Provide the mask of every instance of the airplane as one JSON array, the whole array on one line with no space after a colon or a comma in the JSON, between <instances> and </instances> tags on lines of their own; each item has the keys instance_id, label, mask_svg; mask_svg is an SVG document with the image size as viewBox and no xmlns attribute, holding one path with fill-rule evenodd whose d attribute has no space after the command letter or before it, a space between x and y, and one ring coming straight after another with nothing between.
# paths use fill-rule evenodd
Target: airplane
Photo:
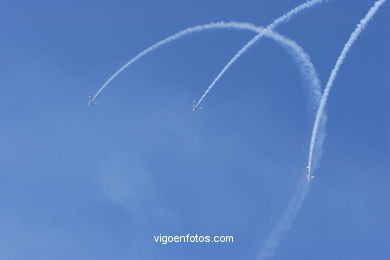
<instances>
[{"instance_id":1,"label":"airplane","mask_svg":"<svg viewBox=\"0 0 390 260\"><path fill-rule=\"evenodd\" d=\"M309 173L307 173L306 176L308 182L309 182L315 177Z\"/></svg>"},{"instance_id":2,"label":"airplane","mask_svg":"<svg viewBox=\"0 0 390 260\"><path fill-rule=\"evenodd\" d=\"M92 104L97 104L97 103L90 95L89 97L88 106L90 106Z\"/></svg>"},{"instance_id":3,"label":"airplane","mask_svg":"<svg viewBox=\"0 0 390 260\"><path fill-rule=\"evenodd\" d=\"M308 174L307 172L306 177L308 181L308 182L315 177L313 175L312 176L310 170L310 166L305 167L308 169Z\"/></svg>"},{"instance_id":4,"label":"airplane","mask_svg":"<svg viewBox=\"0 0 390 260\"><path fill-rule=\"evenodd\" d=\"M192 110L193 112L197 110L199 107L199 109L203 109L203 107L200 107L198 103L197 105L195 100L193 100L193 106Z\"/></svg>"}]
</instances>

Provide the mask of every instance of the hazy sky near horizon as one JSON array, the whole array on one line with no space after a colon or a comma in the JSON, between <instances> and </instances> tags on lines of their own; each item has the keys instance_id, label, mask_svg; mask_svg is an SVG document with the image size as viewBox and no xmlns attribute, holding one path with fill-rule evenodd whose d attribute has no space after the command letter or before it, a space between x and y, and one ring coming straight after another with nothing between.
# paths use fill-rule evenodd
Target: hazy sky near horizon
<instances>
[{"instance_id":1,"label":"hazy sky near horizon","mask_svg":"<svg viewBox=\"0 0 390 260\"><path fill-rule=\"evenodd\" d=\"M285 50L271 40L263 39L238 60L215 87L203 104L205 109L192 113L192 99L198 99L213 78L240 47L253 37L253 33L234 30L216 30L190 35L152 53L129 68L100 95L96 106L87 107L88 99L114 71L143 49L158 41L187 27L218 21L241 21L264 26L302 2L297 0L190 1L15 1L3 0L0 12L0 65L1 77L0 114L2 121L0 128L0 259L109 259L174 259L254 259L259 248L277 223L305 169L314 114L308 103L308 92L294 62ZM337 78L329 99L327 132L322 159L307 199L293 226L279 247L275 259L317 259L389 259L388 242L390 211L388 206L390 174L390 71L389 2L378 12L351 50ZM324 85L344 44L355 27L373 4L373 0L348 1L334 0L302 13L276 30L300 44L310 56ZM234 244L156 244L154 235L184 235L189 234L234 235Z\"/></svg>"}]
</instances>

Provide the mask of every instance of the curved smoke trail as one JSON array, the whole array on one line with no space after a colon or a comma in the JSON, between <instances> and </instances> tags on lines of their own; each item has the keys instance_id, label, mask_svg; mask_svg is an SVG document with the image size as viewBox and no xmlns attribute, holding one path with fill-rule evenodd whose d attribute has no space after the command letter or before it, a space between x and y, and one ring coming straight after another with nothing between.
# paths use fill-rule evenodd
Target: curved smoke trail
<instances>
[{"instance_id":1,"label":"curved smoke trail","mask_svg":"<svg viewBox=\"0 0 390 260\"><path fill-rule=\"evenodd\" d=\"M239 57L244 54L247 50L263 37L264 35L263 33L259 33L244 45L229 61L218 74L202 95L198 102L194 105L193 110L195 111L200 105L214 86ZM311 0L306 2L294 8L285 14L278 18L274 20L271 24L266 27L267 30L272 30L278 26L279 24L284 23L290 20L294 16L300 12L304 10L314 6L324 1L325 0Z\"/></svg>"},{"instance_id":2,"label":"curved smoke trail","mask_svg":"<svg viewBox=\"0 0 390 260\"><path fill-rule=\"evenodd\" d=\"M300 178L293 196L287 208L279 221L277 225L267 239L257 256L257 260L266 259L271 259L275 254L275 250L284 237L286 233L292 226L292 224L302 206L305 199L310 189L310 182L308 182L304 179Z\"/></svg>"},{"instance_id":3,"label":"curved smoke trail","mask_svg":"<svg viewBox=\"0 0 390 260\"><path fill-rule=\"evenodd\" d=\"M227 22L218 22L204 25L200 25L188 28L181 31L160 41L144 50L131 59L113 74L100 88L89 102L92 104L99 95L110 83L113 80L128 67L144 56L160 47L180 38L189 34L214 29L232 29L249 30L265 36L274 40L278 43L287 48L290 53L294 53L294 57L297 57L296 62L299 64L306 64L302 71L305 71L306 78L311 78L316 77L316 72L313 70L309 57L297 43L271 30L256 26L249 23ZM314 95L317 96L321 91L320 89L316 89ZM314 82L314 86L318 86L318 83Z\"/></svg>"},{"instance_id":4,"label":"curved smoke trail","mask_svg":"<svg viewBox=\"0 0 390 260\"><path fill-rule=\"evenodd\" d=\"M316 103L318 103L322 96L320 82L316 71L313 64L311 62L309 57L297 43L273 31L259 27L246 23L237 23L233 22L227 23L222 22L218 23L214 23L192 27L179 32L155 44L141 52L124 65L109 78L96 93L91 101L92 103L105 87L125 69L136 61L150 52L168 43L193 32L199 32L204 30L217 29L233 29L250 30L259 34L261 33L268 37L273 39L287 49L288 52L292 55L300 70L304 78L313 88L309 88L312 92L312 100ZM304 200L299 198L292 201L294 201L289 208L294 207L297 213L300 207L295 206L300 200L300 206ZM296 213L290 216L290 224L294 218ZM307 191L303 193L304 198Z\"/></svg>"},{"instance_id":5,"label":"curved smoke trail","mask_svg":"<svg viewBox=\"0 0 390 260\"><path fill-rule=\"evenodd\" d=\"M89 100L89 104L94 103L98 95L102 92L104 88L108 86L112 80L113 80L124 70L139 59L144 56L162 46L180 38L189 34L206 30L221 28L226 28L247 29L252 30L255 28L238 28L238 26L232 26L234 24L238 25L239 23L228 23L221 22L217 23L212 23L188 28L179 32L160 41L144 50L138 54L117 70L100 88L93 97ZM271 31L275 27L281 23L286 22L295 15L304 10L324 1L330 1L328 0L310 0L298 6L290 11L284 15L275 20L272 24L267 27L267 29L258 30L259 28L253 30L258 33L252 40L245 45L225 67L220 75L216 76L219 78L212 84L213 86L216 82L228 68L232 65L234 61L259 39L264 35L268 36L267 35L267 31ZM199 101L194 107L196 109L212 87L211 85ZM229 24L232 25L230 28Z\"/></svg>"},{"instance_id":6,"label":"curved smoke trail","mask_svg":"<svg viewBox=\"0 0 390 260\"><path fill-rule=\"evenodd\" d=\"M387 0L377 0L374 4L370 9L366 15L359 23L344 46L331 73L327 83L317 112L315 121L312 132L310 147L309 151L308 168L309 174L311 174L312 167L313 161L313 157L316 153L321 151L320 146L316 148L317 141L322 142L324 133L322 125L323 117L327 101L330 91L332 88L338 72L346 57L350 49L354 43L358 38L360 34L378 10Z\"/></svg>"},{"instance_id":7,"label":"curved smoke trail","mask_svg":"<svg viewBox=\"0 0 390 260\"><path fill-rule=\"evenodd\" d=\"M325 137L325 133L324 128L326 119L325 110L326 102L338 72L345 59L348 52L362 31L380 7L382 5L387 1L385 0L378 0L370 9L364 18L361 20L345 45L331 73L320 102L312 132L310 147L308 167L308 173L311 174L312 168L313 156L316 155L317 159L319 159L322 145ZM269 259L273 257L275 253L275 250L286 233L291 227L293 221L301 208L310 188L310 182L306 182L305 180L301 179L287 209L279 222L259 252L257 259L260 260Z\"/></svg>"}]
</instances>

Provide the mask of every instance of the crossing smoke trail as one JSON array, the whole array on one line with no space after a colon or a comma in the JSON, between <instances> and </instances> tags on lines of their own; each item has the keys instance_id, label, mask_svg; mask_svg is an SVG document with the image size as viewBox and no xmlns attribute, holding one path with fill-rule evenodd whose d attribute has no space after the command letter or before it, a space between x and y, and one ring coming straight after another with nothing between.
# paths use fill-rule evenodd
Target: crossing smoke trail
<instances>
[{"instance_id":1,"label":"crossing smoke trail","mask_svg":"<svg viewBox=\"0 0 390 260\"><path fill-rule=\"evenodd\" d=\"M360 34L377 11L387 0L378 0L370 9L364 18L361 20L345 45L331 73L320 102L312 132L309 155L308 170L310 175L312 170L312 164L313 156L316 155L316 159L319 159L322 145L325 134L324 128L325 124L325 108L328 97L338 72L349 50L357 39ZM310 183L302 179L298 184L297 188L289 205L278 224L268 238L258 254L257 259L260 260L270 259L275 255L275 250L286 233L291 227L293 221L301 208L310 188Z\"/></svg>"},{"instance_id":2,"label":"crossing smoke trail","mask_svg":"<svg viewBox=\"0 0 390 260\"><path fill-rule=\"evenodd\" d=\"M311 87L312 97L313 102L317 104L321 98L321 88L319 80L313 64L311 62L309 57L297 43L269 29L266 29L246 23L238 23L232 22L228 23L222 22L214 23L192 27L179 32L155 44L141 52L124 65L118 70L103 84L90 101L93 103L98 96L109 84L115 78L128 67L138 60L152 51L162 46L189 34L206 30L217 29L233 29L250 30L270 38L274 40L286 48L289 53L293 56L294 60L297 64L303 77ZM297 194L301 194L304 198L307 192L296 192L297 199L293 200L289 208L293 207L297 213L303 201ZM291 225L296 213L294 213L289 215L291 220L289 225ZM295 206L299 204L299 207Z\"/></svg>"},{"instance_id":3,"label":"crossing smoke trail","mask_svg":"<svg viewBox=\"0 0 390 260\"><path fill-rule=\"evenodd\" d=\"M193 110L195 111L200 105L214 86L239 57L242 55L252 46L264 36L265 34L259 33L249 41L235 54L218 74L211 83L201 97L198 102L194 105ZM326 0L311 0L306 2L294 8L285 14L275 20L269 25L266 28L266 30L272 30L278 26L279 24L284 23L290 20L294 16L300 12L304 10L314 6Z\"/></svg>"},{"instance_id":4,"label":"crossing smoke trail","mask_svg":"<svg viewBox=\"0 0 390 260\"><path fill-rule=\"evenodd\" d=\"M286 48L289 53L292 54L296 62L299 66L304 76L304 78L310 80L313 84L313 96L317 98L321 92L318 78L313 66L310 61L309 57L297 43L278 33L249 23L229 22L218 22L204 25L200 25L188 28L181 31L160 41L141 52L134 57L119 69L107 80L90 100L89 103L93 103L99 95L110 83L113 80L128 67L144 56L160 47L178 39L189 34L214 29L230 29L249 30L259 34L265 35L265 36L274 40L281 45Z\"/></svg>"},{"instance_id":5,"label":"crossing smoke trail","mask_svg":"<svg viewBox=\"0 0 390 260\"><path fill-rule=\"evenodd\" d=\"M97 96L102 92L104 88L108 86L112 80L113 80L124 70L132 64L144 56L162 46L180 38L189 34L206 30L227 28L246 29L253 30L258 34L240 50L224 69L220 76L219 74L217 81L216 79L213 85L214 85L222 75L233 63L238 57L242 54L259 39L263 36L268 36L268 32L281 23L286 22L295 15L304 10L324 1L331 1L329 0L310 0L298 6L279 18L275 20L272 24L267 27L267 30L256 28L254 26L250 26L251 28L245 26L242 22L243 28L239 28L240 23L226 23L222 22L196 26L194 27L188 28L179 32L160 41L139 53L120 68L111 76L109 78L89 101L89 105L95 103ZM195 110L213 86L211 86L206 91L204 95L194 107Z\"/></svg>"},{"instance_id":6,"label":"crossing smoke trail","mask_svg":"<svg viewBox=\"0 0 390 260\"><path fill-rule=\"evenodd\" d=\"M250 30L270 38L274 40L286 48L297 64L304 79L311 87L310 89L313 101L317 104L321 98L321 84L314 66L311 62L309 57L297 43L269 29L266 29L246 23L237 23L233 22L227 23L221 22L219 23L214 23L192 27L179 32L155 44L141 52L124 65L109 78L102 86L93 97L93 99L89 102L94 102L96 98L109 83L125 69L136 61L150 52L164 45L188 34L205 30L216 29L232 29ZM294 199L289 208L295 209L295 213L289 214L290 218L289 223L291 224L303 201L298 194L302 194L303 198L306 196L307 191L306 191L296 193L297 199Z\"/></svg>"},{"instance_id":7,"label":"crossing smoke trail","mask_svg":"<svg viewBox=\"0 0 390 260\"><path fill-rule=\"evenodd\" d=\"M257 33L261 33L285 47L297 64L304 79L310 87L312 97L312 101L318 105L322 95L321 92L321 85L317 73L313 64L311 63L310 58L297 43L279 34L268 29L261 28L248 23L237 23L233 22L227 23L222 22L218 23L213 23L205 25L197 26L186 29L157 43L146 49L132 59L111 76L106 82L98 91L91 102L93 102L96 98L107 85L126 68L145 55L161 46L193 32L199 32L204 30L217 29L232 29L250 30ZM289 229L304 200L308 191L308 183L301 183L298 187L290 204L284 217L266 243L266 248L270 248L273 250L281 239L283 234Z\"/></svg>"}]
</instances>

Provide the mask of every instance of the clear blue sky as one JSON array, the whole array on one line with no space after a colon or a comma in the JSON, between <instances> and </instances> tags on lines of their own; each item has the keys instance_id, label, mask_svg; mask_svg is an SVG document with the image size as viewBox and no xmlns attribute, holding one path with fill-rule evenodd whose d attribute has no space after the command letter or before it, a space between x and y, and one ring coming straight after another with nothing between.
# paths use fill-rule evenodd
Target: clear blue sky
<instances>
[{"instance_id":1,"label":"clear blue sky","mask_svg":"<svg viewBox=\"0 0 390 260\"><path fill-rule=\"evenodd\" d=\"M0 12L0 71L1 76L0 119L0 258L17 260L74 259L138 259L142 260L255 259L256 253L282 214L305 167L313 117L298 69L287 53L272 41L264 39L240 59L219 83L204 103L204 109L195 113L191 112L192 100L197 99L220 69L241 46L252 37L253 33L224 30L194 34L156 51L131 67L99 96L97 106L87 107L87 100L116 69L144 48L167 36L187 27L216 21L239 21L265 25L303 1L296 0L190 1L15 1L3 0ZM309 195L293 227L278 249L275 259L303 260L358 259L389 259L388 241L390 212L388 205L390 176L390 88L390 39L388 32L390 5L386 2L353 47L339 74L329 100L327 134L323 156ZM358 22L367 12L375 0L337 0L309 10L277 30L295 40L310 54L324 84L341 50ZM160 245L152 240L159 233L169 235L202 234L235 235L234 244Z\"/></svg>"}]
</instances>

